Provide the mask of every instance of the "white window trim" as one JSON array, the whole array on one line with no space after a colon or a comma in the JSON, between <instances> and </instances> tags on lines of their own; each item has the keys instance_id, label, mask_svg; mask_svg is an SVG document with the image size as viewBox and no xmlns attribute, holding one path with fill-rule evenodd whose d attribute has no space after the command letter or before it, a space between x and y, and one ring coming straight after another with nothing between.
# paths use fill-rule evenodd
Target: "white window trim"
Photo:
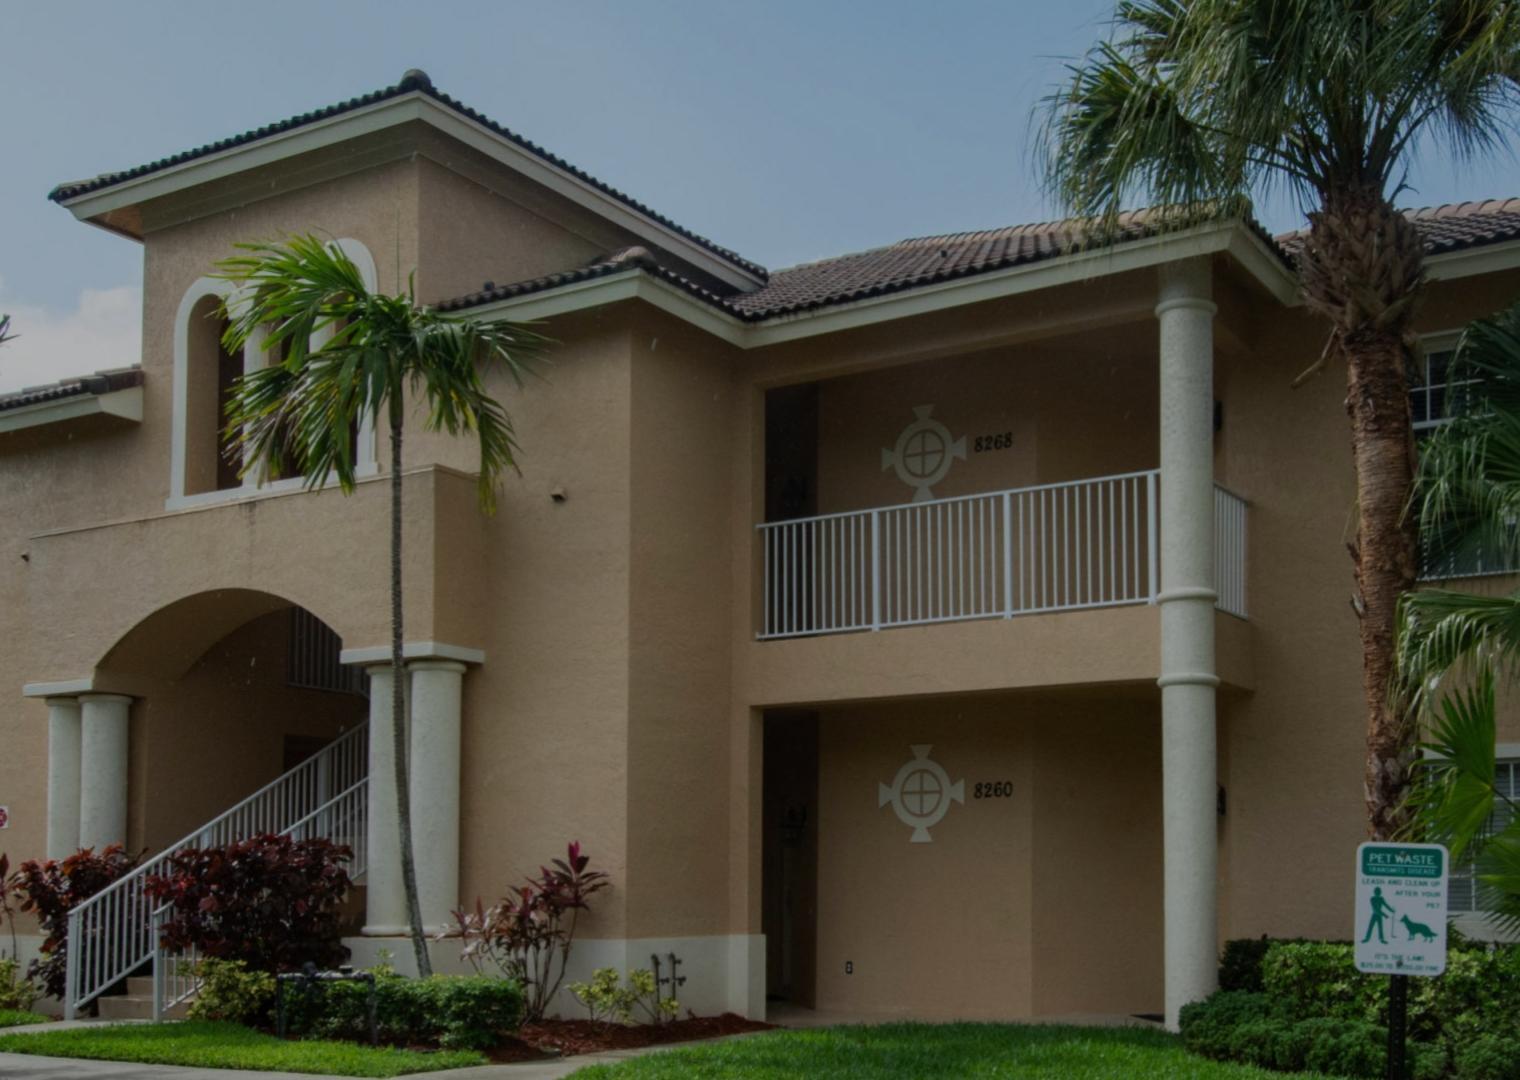
<instances>
[{"instance_id":1,"label":"white window trim","mask_svg":"<svg viewBox=\"0 0 1520 1080\"><path fill-rule=\"evenodd\" d=\"M186 494L190 322L196 306L209 295L226 302L236 292L230 281L202 276L184 293L175 317L172 397L171 470L169 494L164 507L171 511L291 493L305 488L305 478L295 477L271 481L246 476L239 488ZM357 437L356 479L379 474L376 434L372 416L363 416ZM367 288L377 289L377 271L373 257L365 245L349 237L333 241L331 245L348 256L357 268ZM263 367L267 360L261 335L253 335L243 350L243 370L246 374ZM311 346L317 348L331 338L335 330L327 328L312 335ZM336 479L330 479L323 487L336 487Z\"/></svg>"}]
</instances>

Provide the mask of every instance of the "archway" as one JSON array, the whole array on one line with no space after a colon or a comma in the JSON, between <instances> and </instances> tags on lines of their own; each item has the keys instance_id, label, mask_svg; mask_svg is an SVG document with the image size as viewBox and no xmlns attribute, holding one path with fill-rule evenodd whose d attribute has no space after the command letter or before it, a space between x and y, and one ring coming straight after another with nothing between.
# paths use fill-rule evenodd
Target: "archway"
<instances>
[{"instance_id":1,"label":"archway","mask_svg":"<svg viewBox=\"0 0 1520 1080\"><path fill-rule=\"evenodd\" d=\"M363 674L339 663L340 638L319 616L286 598L256 590L230 589L194 594L166 605L137 623L110 648L97 667L95 684L130 693L127 838L132 847L161 850L276 778L368 716Z\"/></svg>"}]
</instances>

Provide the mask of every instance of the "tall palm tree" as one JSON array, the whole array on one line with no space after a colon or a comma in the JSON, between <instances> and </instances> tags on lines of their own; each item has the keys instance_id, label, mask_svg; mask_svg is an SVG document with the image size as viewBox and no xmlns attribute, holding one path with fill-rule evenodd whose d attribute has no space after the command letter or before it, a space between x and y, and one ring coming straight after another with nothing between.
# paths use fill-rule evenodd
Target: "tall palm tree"
<instances>
[{"instance_id":1,"label":"tall palm tree","mask_svg":"<svg viewBox=\"0 0 1520 1080\"><path fill-rule=\"evenodd\" d=\"M1400 676L1412 705L1430 718L1429 754L1413 802L1425 838L1448 844L1454 861L1470 855L1480 884L1486 886L1502 929L1520 933L1520 804L1497 783L1495 675L1520 676L1520 591L1487 596L1446 589L1424 589L1407 594L1402 603L1398 655ZM1448 371L1450 385L1465 387L1454 418L1422 446L1416 489L1421 535L1436 562L1461 570L1481 558L1487 567L1520 567L1520 319L1520 303L1497 315L1474 323L1465 330Z\"/></svg>"},{"instance_id":2,"label":"tall palm tree","mask_svg":"<svg viewBox=\"0 0 1520 1080\"><path fill-rule=\"evenodd\" d=\"M227 306L226 348L235 355L257 334L264 333L263 349L285 360L252 371L237 380L227 407L227 435L233 452L241 452L243 475L268 475L293 466L311 489L335 477L345 494L355 488L354 432L362 419L388 423L390 449L390 590L393 736L400 858L411 936L420 976L431 974L419 905L412 841L403 657L402 544L402 470L404 425L414 408L425 408L424 428L453 435L474 434L479 446L478 498L482 509L491 514L502 473L515 465L516 442L510 416L488 392L484 374L499 369L517 385L548 348L548 340L525 326L504 321L484 323L444 315L417 303L411 281L405 294L387 295L368 288L355 264L337 247L308 234L279 243L241 244L244 253L219 262L219 274L239 287ZM314 349L310 344L317 333L330 336Z\"/></svg>"},{"instance_id":3,"label":"tall palm tree","mask_svg":"<svg viewBox=\"0 0 1520 1080\"><path fill-rule=\"evenodd\" d=\"M1117 6L1114 34L1073 67L1069 83L1050 99L1046 130L1049 183L1075 213L1111 227L1124 200L1143 195L1173 210L1162 219L1177 225L1244 208L1248 194L1277 186L1294 191L1308 210L1309 227L1296 258L1307 307L1329 322L1329 340L1316 368L1331 358L1344 358L1357 485L1357 534L1352 547L1367 716L1366 801L1371 837L1387 838L1400 824L1415 736L1406 712L1391 696L1397 601L1417 577L1415 531L1406 510L1411 490L1413 452L1406 377L1414 344L1411 329L1422 280L1422 244L1412 224L1392 204L1414 147L1422 141L1461 157L1490 149L1513 127L1520 98L1520 8L1509 0L1125 0Z\"/></svg>"}]
</instances>

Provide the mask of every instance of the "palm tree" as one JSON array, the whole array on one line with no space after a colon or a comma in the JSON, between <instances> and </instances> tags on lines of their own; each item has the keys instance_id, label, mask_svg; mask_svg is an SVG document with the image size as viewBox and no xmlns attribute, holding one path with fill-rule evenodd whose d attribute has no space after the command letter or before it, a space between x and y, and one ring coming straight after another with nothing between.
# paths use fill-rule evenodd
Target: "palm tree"
<instances>
[{"instance_id":1,"label":"palm tree","mask_svg":"<svg viewBox=\"0 0 1520 1080\"><path fill-rule=\"evenodd\" d=\"M1329 339L1315 369L1334 356L1345 359L1357 490L1357 536L1352 548L1367 714L1366 801L1370 836L1383 839L1398 830L1413 752L1414 728L1392 692L1397 599L1416 581L1415 523L1405 514L1411 491L1413 451L1406 378L1414 342L1411 329L1422 281L1422 245L1415 228L1392 204L1414 147L1423 140L1458 157L1490 149L1512 128L1520 95L1520 8L1506 0L1124 0L1116 10L1114 35L1073 66L1069 84L1049 99L1046 132L1049 183L1075 214L1096 218L1097 236L1115 224L1122 200L1143 194L1172 211L1158 216L1169 226L1242 211L1251 192L1285 186L1308 208L1309 228L1296 257L1306 306L1329 322Z\"/></svg>"},{"instance_id":2,"label":"palm tree","mask_svg":"<svg viewBox=\"0 0 1520 1080\"><path fill-rule=\"evenodd\" d=\"M419 906L412 842L403 658L402 545L402 470L404 425L413 407L424 406L426 430L475 435L479 446L478 498L482 509L491 514L501 474L515 465L516 444L511 418L487 390L484 371L499 368L517 385L545 352L549 341L526 326L503 321L484 323L443 315L417 303L411 281L405 294L391 296L369 289L354 263L334 246L307 234L279 243L241 244L242 254L219 262L220 275L239 287L225 310L229 323L223 342L235 356L254 335L267 331L262 348L285 360L250 372L236 381L226 412L230 453L241 451L243 475L278 475L283 464L298 469L307 488L317 488L334 476L345 494L355 485L354 432L362 419L387 422L390 442L390 579L393 736L401 867L411 934L419 975L431 974ZM315 349L309 344L318 332L332 335Z\"/></svg>"},{"instance_id":3,"label":"palm tree","mask_svg":"<svg viewBox=\"0 0 1520 1080\"><path fill-rule=\"evenodd\" d=\"M1400 677L1414 709L1430 716L1431 733L1421 779L1412 801L1424 838L1449 845L1454 862L1470 856L1478 882L1489 890L1501 930L1520 933L1520 806L1497 784L1495 674L1520 675L1520 591L1497 596L1431 588L1408 593L1402 603L1398 652ZM1461 569L1480 557L1487 566L1520 566L1520 371L1520 304L1468 326L1449 368L1449 382L1469 390L1456 404L1457 415L1422 446L1417 479L1417 506L1421 534L1434 563Z\"/></svg>"}]
</instances>

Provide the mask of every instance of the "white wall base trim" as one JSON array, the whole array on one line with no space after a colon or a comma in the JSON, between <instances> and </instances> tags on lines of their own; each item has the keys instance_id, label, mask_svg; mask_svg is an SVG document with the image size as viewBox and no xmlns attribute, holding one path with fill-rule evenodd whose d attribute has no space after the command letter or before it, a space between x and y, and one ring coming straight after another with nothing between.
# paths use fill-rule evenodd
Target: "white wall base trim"
<instances>
[{"instance_id":1,"label":"white wall base trim","mask_svg":"<svg viewBox=\"0 0 1520 1080\"><path fill-rule=\"evenodd\" d=\"M700 1016L731 1012L753 1019L765 1019L765 952L763 935L712 935L691 937L622 939L577 939L572 951L565 982L587 981L594 970L611 966L626 974L631 968L649 968L651 955L659 955L663 964L668 953L674 952L682 962L678 973L687 979L677 996L684 1016L688 1008ZM382 950L399 973L413 974L416 970L410 943L405 937L346 937L343 942L353 951L352 964L364 968L380 962ZM459 958L459 943L454 941L431 941L428 948L436 973L471 973L471 967ZM584 1016L584 1009L563 988L550 1011L571 1019Z\"/></svg>"}]
</instances>

